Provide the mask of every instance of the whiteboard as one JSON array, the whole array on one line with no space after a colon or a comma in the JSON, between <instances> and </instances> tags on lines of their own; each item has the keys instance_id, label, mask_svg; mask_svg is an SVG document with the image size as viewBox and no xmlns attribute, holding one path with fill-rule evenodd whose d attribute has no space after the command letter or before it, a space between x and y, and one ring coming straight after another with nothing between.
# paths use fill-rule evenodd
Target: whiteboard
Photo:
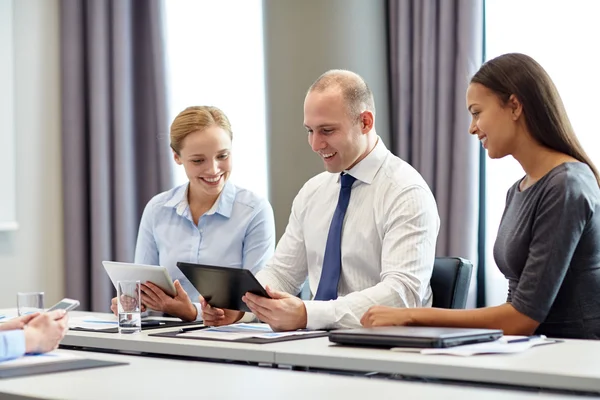
<instances>
[{"instance_id":1,"label":"whiteboard","mask_svg":"<svg viewBox=\"0 0 600 400\"><path fill-rule=\"evenodd\" d=\"M0 0L0 231L13 230L18 228L16 216L16 193L15 134L14 107L14 61L13 0Z\"/></svg>"}]
</instances>

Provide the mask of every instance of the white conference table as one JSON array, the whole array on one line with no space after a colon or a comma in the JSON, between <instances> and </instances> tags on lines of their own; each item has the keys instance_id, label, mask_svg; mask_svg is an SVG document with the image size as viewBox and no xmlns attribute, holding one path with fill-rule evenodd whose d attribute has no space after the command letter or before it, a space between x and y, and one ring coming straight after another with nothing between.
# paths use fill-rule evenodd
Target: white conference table
<instances>
[{"instance_id":1,"label":"white conference table","mask_svg":"<svg viewBox=\"0 0 600 400\"><path fill-rule=\"evenodd\" d=\"M173 331L179 328L170 328L145 330L137 334L124 334L82 331L70 330L62 341L60 346L67 346L123 352L144 353L159 355L192 357L196 358L275 364L275 353L264 345L218 341L195 340L175 338L155 337L149 336L150 334ZM71 312L75 317L86 316L92 316L106 319L109 314L82 312Z\"/></svg>"},{"instance_id":2,"label":"white conference table","mask_svg":"<svg viewBox=\"0 0 600 400\"><path fill-rule=\"evenodd\" d=\"M600 393L600 341L566 340L562 343L534 347L522 353L510 354L480 355L468 357L461 357L445 355L424 355L406 352L395 352L385 349L341 346L329 343L328 338L317 338L293 342L283 342L270 345L270 349L274 350L276 362L280 365L350 371L373 371L392 374L453 380L580 391Z\"/></svg>"},{"instance_id":3,"label":"white conference table","mask_svg":"<svg viewBox=\"0 0 600 400\"><path fill-rule=\"evenodd\" d=\"M146 353L158 355L177 356L233 361L274 364L274 351L269 350L263 345L214 341L185 340L173 338L150 337L149 334L171 331L179 328L170 328L145 330L138 334L124 334L82 331L70 330L61 343L62 346L77 347L125 353ZM111 313L99 313L80 311L70 311L71 323L76 319L80 319L84 317L93 317L101 320L116 319ZM0 315L12 316L16 315L16 309L0 309ZM0 324L4 321L0 320Z\"/></svg>"},{"instance_id":4,"label":"white conference table","mask_svg":"<svg viewBox=\"0 0 600 400\"><path fill-rule=\"evenodd\" d=\"M129 362L129 365L116 366L6 379L0 379L0 398L5 399L86 399L90 400L119 399L207 398L230 399L257 398L263 400L350 399L365 399L375 396L382 399L390 398L464 400L475 399L498 400L533 400L543 398L561 400L581 398L571 395L523 392L512 390L436 384L299 372L289 370L192 361L174 360L125 355L59 350L65 353L76 353L87 358Z\"/></svg>"},{"instance_id":5,"label":"white conference table","mask_svg":"<svg viewBox=\"0 0 600 400\"><path fill-rule=\"evenodd\" d=\"M173 328L149 330L135 335L127 335L91 332L70 331L60 344L64 346L125 353L142 353L175 357L179 356L207 359L270 364L312 369L322 369L361 372L373 372L457 381L533 387L540 388L600 393L600 341L567 340L562 343L536 347L522 353L501 355L481 355L470 357L462 357L393 352L389 350L339 346L331 344L326 337L265 344L253 344L173 338L152 337L147 334L173 330ZM106 314L80 313L72 315L94 315L106 318Z\"/></svg>"}]
</instances>

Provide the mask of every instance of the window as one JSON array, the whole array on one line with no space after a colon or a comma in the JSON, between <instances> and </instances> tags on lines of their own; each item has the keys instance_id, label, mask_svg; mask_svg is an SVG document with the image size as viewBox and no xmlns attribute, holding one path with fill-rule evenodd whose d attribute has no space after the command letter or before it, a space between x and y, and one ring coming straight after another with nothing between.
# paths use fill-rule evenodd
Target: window
<instances>
[{"instance_id":1,"label":"window","mask_svg":"<svg viewBox=\"0 0 600 400\"><path fill-rule=\"evenodd\" d=\"M265 98L262 5L262 0L228 1L192 0L165 1L165 21L167 60L167 78L169 82L169 112L170 122L184 108L194 105L213 105L223 110L230 120L234 135L232 156L234 166L231 178L237 185L247 188L264 197L268 197L267 148L265 113ZM180 184L188 182L183 168L173 163L175 183Z\"/></svg>"},{"instance_id":2,"label":"window","mask_svg":"<svg viewBox=\"0 0 600 400\"><path fill-rule=\"evenodd\" d=\"M600 138L596 116L600 107L600 76L597 71L600 64L600 53L598 49L600 2L592 0L551 1L546 0L486 0L486 57L490 59L505 53L518 52L530 55L544 67L555 83L564 103L571 122L582 144L596 166L600 165ZM501 216L504 208L506 192L512 184L525 174L519 165L511 156L500 160L487 160L486 227L486 301L489 306L506 302L507 282L497 268L493 258L492 251Z\"/></svg>"},{"instance_id":3,"label":"window","mask_svg":"<svg viewBox=\"0 0 600 400\"><path fill-rule=\"evenodd\" d=\"M0 1L0 194L0 232L18 229L16 210L16 164L15 160L16 154L15 148L16 134L15 126L14 81L15 77L14 70L14 60L15 43L13 22L14 6L12 1Z\"/></svg>"}]
</instances>

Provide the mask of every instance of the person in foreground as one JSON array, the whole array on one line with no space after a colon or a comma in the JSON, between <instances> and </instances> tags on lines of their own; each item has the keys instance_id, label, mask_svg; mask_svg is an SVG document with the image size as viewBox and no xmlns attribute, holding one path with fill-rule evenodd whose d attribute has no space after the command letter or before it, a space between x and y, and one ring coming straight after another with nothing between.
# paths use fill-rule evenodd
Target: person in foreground
<instances>
[{"instance_id":1,"label":"person in foreground","mask_svg":"<svg viewBox=\"0 0 600 400\"><path fill-rule=\"evenodd\" d=\"M3 361L20 357L27 353L44 353L57 349L60 342L68 330L68 317L65 310L55 310L45 313L36 313L22 316L0 324L0 361Z\"/></svg>"},{"instance_id":2,"label":"person in foreground","mask_svg":"<svg viewBox=\"0 0 600 400\"><path fill-rule=\"evenodd\" d=\"M477 136L492 159L513 155L527 174L510 188L494 248L496 264L509 281L508 301L500 306L469 310L450 310L438 309L406 310L377 306L370 309L361 319L363 326L414 325L502 329L508 335L542 334L554 337L600 339L600 203L599 174L577 139L555 86L543 68L531 58L522 54L506 54L485 63L472 79L467 91L467 107L472 116L470 133Z\"/></svg>"},{"instance_id":3,"label":"person in foreground","mask_svg":"<svg viewBox=\"0 0 600 400\"><path fill-rule=\"evenodd\" d=\"M432 298L430 284L439 220L436 203L428 186L416 170L390 152L375 131L375 106L373 96L365 81L354 72L333 70L322 75L309 89L304 102L304 125L308 134L308 143L324 162L326 171L309 180L294 199L287 229L278 244L274 256L256 277L266 289L271 299L248 293L242 298L255 316L275 330L318 329L360 326L360 317L371 305L380 304L406 308L431 306ZM242 312L212 308L200 297L205 325L221 325L233 323L243 318ZM308 275L313 300L304 301L296 297Z\"/></svg>"},{"instance_id":4,"label":"person in foreground","mask_svg":"<svg viewBox=\"0 0 600 400\"><path fill-rule=\"evenodd\" d=\"M232 169L232 129L227 117L219 108L208 106L196 106L185 109L172 122L170 134L171 146L175 162L183 166L190 182L160 194L149 201L141 219L135 254L135 263L164 266L168 269L177 291L176 296L170 297L153 283L141 284L143 309L147 308L181 318L187 321L196 320L200 315L199 304L191 302L199 297L199 293L176 266L178 261L247 269L256 274L273 254L275 243L275 231L273 211L269 202L250 191L236 186L229 179ZM113 298L111 309L117 315L117 299Z\"/></svg>"}]
</instances>

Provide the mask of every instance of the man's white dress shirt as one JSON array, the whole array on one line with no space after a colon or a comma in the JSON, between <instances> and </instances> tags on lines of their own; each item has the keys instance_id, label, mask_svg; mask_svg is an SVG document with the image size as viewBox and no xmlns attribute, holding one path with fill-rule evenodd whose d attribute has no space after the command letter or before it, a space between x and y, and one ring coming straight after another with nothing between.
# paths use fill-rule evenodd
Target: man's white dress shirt
<instances>
[{"instance_id":1,"label":"man's white dress shirt","mask_svg":"<svg viewBox=\"0 0 600 400\"><path fill-rule=\"evenodd\" d=\"M308 329L327 329L358 327L363 314L373 305L383 305L397 307L430 307L432 302L432 293L429 283L433 267L437 234L439 230L439 218L434 197L421 175L407 163L392 154L379 138L377 145L362 161L346 172L358 179L352 186L350 201L344 222L341 242L342 264L337 299L329 301L305 301ZM275 290L298 294L302 285L308 275L312 299L318 288L329 228L338 200L340 188L340 174L324 172L308 180L295 198L286 231L278 243L274 256L257 275L259 281Z\"/></svg>"}]
</instances>

